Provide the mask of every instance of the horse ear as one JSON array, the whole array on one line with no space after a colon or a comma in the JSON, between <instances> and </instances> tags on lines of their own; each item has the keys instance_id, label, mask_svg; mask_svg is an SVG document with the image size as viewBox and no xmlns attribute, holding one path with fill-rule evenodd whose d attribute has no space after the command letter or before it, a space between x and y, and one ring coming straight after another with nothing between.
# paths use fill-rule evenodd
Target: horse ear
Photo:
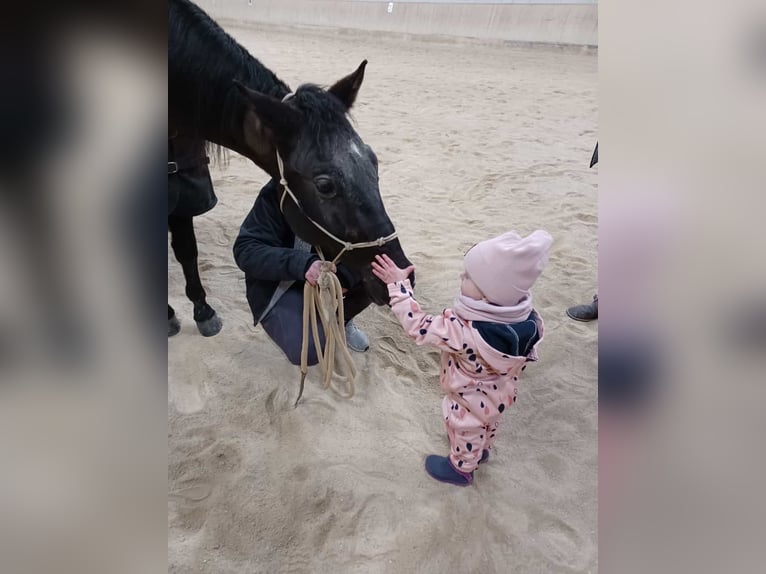
<instances>
[{"instance_id":1,"label":"horse ear","mask_svg":"<svg viewBox=\"0 0 766 574\"><path fill-rule=\"evenodd\" d=\"M346 108L347 110L351 108L355 100L364 78L364 72L368 61L365 59L356 70L356 71L335 83L328 91L337 97Z\"/></svg>"},{"instance_id":2,"label":"horse ear","mask_svg":"<svg viewBox=\"0 0 766 574\"><path fill-rule=\"evenodd\" d=\"M280 100L251 89L235 79L234 83L240 91L249 101L251 114L246 114L245 123L246 136L263 141L269 141L276 140L282 142L289 140L298 133L303 120L301 112L285 104Z\"/></svg>"}]
</instances>

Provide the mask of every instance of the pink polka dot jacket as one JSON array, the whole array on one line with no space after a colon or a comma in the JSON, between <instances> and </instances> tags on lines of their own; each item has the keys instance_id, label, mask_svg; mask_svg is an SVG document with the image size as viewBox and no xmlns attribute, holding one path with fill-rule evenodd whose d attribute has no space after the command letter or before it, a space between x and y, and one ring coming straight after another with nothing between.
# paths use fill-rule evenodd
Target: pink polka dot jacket
<instances>
[{"instance_id":1,"label":"pink polka dot jacket","mask_svg":"<svg viewBox=\"0 0 766 574\"><path fill-rule=\"evenodd\" d=\"M475 469L483 451L492 448L497 431L500 415L516 402L518 381L527 361L538 361L537 347L543 336L543 321L534 309L526 321L512 325L464 320L448 308L439 315L426 314L415 299L410 282L403 280L388 285L391 309L407 333L418 345L430 345L441 350L440 385L445 395L442 406L445 423L451 447L450 461L457 470L469 473Z\"/></svg>"}]
</instances>

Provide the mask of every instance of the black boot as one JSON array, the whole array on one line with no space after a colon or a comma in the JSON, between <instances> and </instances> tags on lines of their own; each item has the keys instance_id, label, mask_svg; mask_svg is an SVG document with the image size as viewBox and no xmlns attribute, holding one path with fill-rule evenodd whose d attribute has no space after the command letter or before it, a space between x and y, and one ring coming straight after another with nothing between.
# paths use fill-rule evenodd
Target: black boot
<instances>
[{"instance_id":1,"label":"black boot","mask_svg":"<svg viewBox=\"0 0 766 574\"><path fill-rule=\"evenodd\" d=\"M596 294L593 299L593 303L574 306L567 309L566 313L571 318L578 321L587 322L598 319L598 295Z\"/></svg>"}]
</instances>

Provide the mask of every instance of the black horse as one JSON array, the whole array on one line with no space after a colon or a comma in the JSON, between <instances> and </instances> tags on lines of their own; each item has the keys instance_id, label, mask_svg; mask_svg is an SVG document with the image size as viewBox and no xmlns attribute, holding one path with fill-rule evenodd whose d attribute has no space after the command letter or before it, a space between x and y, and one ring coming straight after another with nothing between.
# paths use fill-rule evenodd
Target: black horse
<instances>
[{"instance_id":1,"label":"black horse","mask_svg":"<svg viewBox=\"0 0 766 574\"><path fill-rule=\"evenodd\" d=\"M169 171L187 172L191 179L204 183L207 172L205 142L233 150L249 158L273 178L280 179L277 152L284 162L284 176L300 205L288 199L284 204L284 215L297 236L320 248L329 260L341 252L342 246L315 224L348 243L362 243L392 235L394 227L386 213L379 193L377 158L352 127L347 116L363 81L366 60L351 74L326 89L306 83L292 93L289 87L220 28L205 12L187 0L169 0L169 57L168 76L169 136L176 162L169 161ZM194 318L202 335L215 335L222 325L214 310L207 304L197 268L197 251L191 216L215 205L212 187L206 196L201 186L197 192L181 193L168 216L174 254L184 269L187 295L194 305ZM371 274L370 262L376 253L387 253L400 267L410 265L396 239L384 245L345 252L342 261L362 274L365 288L372 302L381 305L389 302L386 287ZM173 309L168 305L169 335L180 328Z\"/></svg>"}]
</instances>

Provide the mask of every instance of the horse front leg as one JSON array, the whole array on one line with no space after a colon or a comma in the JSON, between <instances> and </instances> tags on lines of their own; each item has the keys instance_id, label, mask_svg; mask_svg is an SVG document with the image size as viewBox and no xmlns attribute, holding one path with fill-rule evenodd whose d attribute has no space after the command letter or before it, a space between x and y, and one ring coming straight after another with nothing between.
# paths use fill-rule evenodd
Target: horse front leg
<instances>
[{"instance_id":1,"label":"horse front leg","mask_svg":"<svg viewBox=\"0 0 766 574\"><path fill-rule=\"evenodd\" d=\"M170 216L168 220L172 247L176 258L182 267L186 283L185 293L194 306L194 319L201 334L207 337L216 335L222 329L222 323L215 311L206 301L206 293L202 286L197 264L198 254L196 239L193 227L192 217ZM169 313L173 309L169 307Z\"/></svg>"}]
</instances>

